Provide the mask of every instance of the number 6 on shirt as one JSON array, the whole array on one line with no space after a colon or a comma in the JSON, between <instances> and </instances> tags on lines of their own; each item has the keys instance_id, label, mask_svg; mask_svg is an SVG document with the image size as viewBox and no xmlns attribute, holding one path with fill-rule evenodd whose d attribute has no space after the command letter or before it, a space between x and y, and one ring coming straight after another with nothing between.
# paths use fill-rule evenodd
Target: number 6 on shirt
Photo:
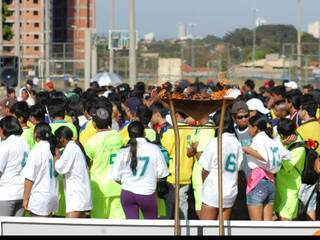
<instances>
[{"instance_id":1,"label":"number 6 on shirt","mask_svg":"<svg viewBox=\"0 0 320 240\"><path fill-rule=\"evenodd\" d=\"M236 170L236 155L234 154L229 154L226 161L225 171L232 173L234 173Z\"/></svg>"}]
</instances>

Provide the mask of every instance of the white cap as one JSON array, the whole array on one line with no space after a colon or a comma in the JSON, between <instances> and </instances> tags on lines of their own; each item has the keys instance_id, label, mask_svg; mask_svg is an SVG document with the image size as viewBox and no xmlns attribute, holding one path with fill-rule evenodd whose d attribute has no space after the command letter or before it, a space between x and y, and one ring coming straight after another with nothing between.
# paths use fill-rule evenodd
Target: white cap
<instances>
[{"instance_id":1,"label":"white cap","mask_svg":"<svg viewBox=\"0 0 320 240\"><path fill-rule=\"evenodd\" d=\"M294 89L298 89L298 87L297 83L293 81L289 81L289 82L284 83L284 86L287 88Z\"/></svg>"},{"instance_id":2,"label":"white cap","mask_svg":"<svg viewBox=\"0 0 320 240\"><path fill-rule=\"evenodd\" d=\"M263 114L268 114L270 111L266 108L265 108L263 103L260 99L256 98L251 98L253 99L248 100L246 103L249 109L250 110L254 110L258 111Z\"/></svg>"}]
</instances>

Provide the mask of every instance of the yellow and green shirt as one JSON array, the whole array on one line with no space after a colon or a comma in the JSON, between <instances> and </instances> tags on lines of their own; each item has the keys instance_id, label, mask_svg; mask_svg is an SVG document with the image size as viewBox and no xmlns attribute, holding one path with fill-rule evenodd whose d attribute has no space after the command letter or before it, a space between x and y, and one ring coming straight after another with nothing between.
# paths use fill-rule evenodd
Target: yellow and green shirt
<instances>
[{"instance_id":1,"label":"yellow and green shirt","mask_svg":"<svg viewBox=\"0 0 320 240\"><path fill-rule=\"evenodd\" d=\"M193 167L194 161L193 157L189 158L187 155L188 139L191 139L192 134L193 130L190 128L179 129L180 139L180 184L191 184L192 169ZM167 180L169 183L174 184L175 182L175 137L174 130L170 127L163 135L161 141L162 145L166 148L170 156L169 169L170 174ZM177 125L181 125L180 123Z\"/></svg>"}]
</instances>

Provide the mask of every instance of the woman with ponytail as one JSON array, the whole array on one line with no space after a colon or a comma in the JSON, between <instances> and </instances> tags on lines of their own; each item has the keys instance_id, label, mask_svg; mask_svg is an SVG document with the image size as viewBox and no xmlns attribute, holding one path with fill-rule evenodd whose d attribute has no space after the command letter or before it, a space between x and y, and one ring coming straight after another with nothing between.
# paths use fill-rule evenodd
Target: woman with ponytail
<instances>
[{"instance_id":1,"label":"woman with ponytail","mask_svg":"<svg viewBox=\"0 0 320 240\"><path fill-rule=\"evenodd\" d=\"M149 143L145 138L143 123L136 121L129 124L128 130L130 139L127 147L120 150L115 160L110 177L122 185L121 198L121 203L127 219L139 219L139 210L140 208L145 219L154 219L158 218L157 209L156 186L159 179L166 177L169 173L165 160L161 151L157 145Z\"/></svg>"},{"instance_id":2,"label":"woman with ponytail","mask_svg":"<svg viewBox=\"0 0 320 240\"><path fill-rule=\"evenodd\" d=\"M60 174L64 176L64 188L66 203L66 218L82 218L86 217L86 212L92 210L91 195L91 191L90 182L87 165L86 156L83 148L79 141L72 141L73 135L72 130L66 126L62 126L55 131L55 135L59 148L64 148L62 155L55 162L55 170Z\"/></svg>"},{"instance_id":3,"label":"woman with ponytail","mask_svg":"<svg viewBox=\"0 0 320 240\"><path fill-rule=\"evenodd\" d=\"M45 123L38 123L34 130L34 136L36 144L30 153L27 159L26 164L22 172L22 176L25 178L24 185L23 208L31 213L31 215L38 216L48 216L58 208L58 180L57 175L54 170L54 163L53 159L56 151L56 142L54 137L51 132L51 128L49 124Z\"/></svg>"},{"instance_id":4,"label":"woman with ponytail","mask_svg":"<svg viewBox=\"0 0 320 240\"><path fill-rule=\"evenodd\" d=\"M268 126L267 121L264 116L257 116L250 117L249 122L249 126L248 133L253 137L251 145L247 147L243 147L243 151L248 155L248 165L251 170L248 178L247 189L247 202L250 218L251 220L262 221L260 220L268 221L272 221L273 207L275 196L274 174L280 170L282 161L284 159L290 159L289 153L278 140L272 138L272 128Z\"/></svg>"}]
</instances>

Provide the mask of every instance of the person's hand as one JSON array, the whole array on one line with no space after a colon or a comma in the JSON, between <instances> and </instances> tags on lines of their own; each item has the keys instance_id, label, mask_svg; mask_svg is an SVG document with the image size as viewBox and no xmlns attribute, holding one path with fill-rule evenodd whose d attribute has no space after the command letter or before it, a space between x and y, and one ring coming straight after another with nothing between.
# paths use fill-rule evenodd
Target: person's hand
<instances>
[{"instance_id":1,"label":"person's hand","mask_svg":"<svg viewBox=\"0 0 320 240\"><path fill-rule=\"evenodd\" d=\"M196 155L197 154L197 150L198 142L193 142L195 143L191 143L187 149L187 155L188 157L192 157Z\"/></svg>"},{"instance_id":2,"label":"person's hand","mask_svg":"<svg viewBox=\"0 0 320 240\"><path fill-rule=\"evenodd\" d=\"M288 145L296 141L297 140L297 136L293 134L293 135L288 136L287 138L282 141L282 142L284 145Z\"/></svg>"},{"instance_id":3,"label":"person's hand","mask_svg":"<svg viewBox=\"0 0 320 240\"><path fill-rule=\"evenodd\" d=\"M28 210L29 199L25 199L24 197L23 201L22 206L25 210Z\"/></svg>"},{"instance_id":4,"label":"person's hand","mask_svg":"<svg viewBox=\"0 0 320 240\"><path fill-rule=\"evenodd\" d=\"M242 148L244 153L247 154L249 154L250 150L251 149L247 146L246 146Z\"/></svg>"}]
</instances>

